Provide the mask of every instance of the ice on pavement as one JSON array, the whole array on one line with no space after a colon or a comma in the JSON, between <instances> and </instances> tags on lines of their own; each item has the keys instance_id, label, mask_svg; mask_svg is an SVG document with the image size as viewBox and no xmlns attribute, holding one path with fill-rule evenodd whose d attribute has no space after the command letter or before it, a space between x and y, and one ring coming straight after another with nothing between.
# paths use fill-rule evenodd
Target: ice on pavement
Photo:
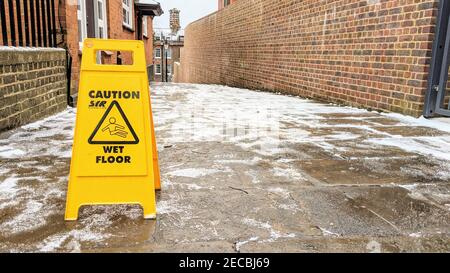
<instances>
[{"instance_id":1,"label":"ice on pavement","mask_svg":"<svg viewBox=\"0 0 450 273\"><path fill-rule=\"evenodd\" d=\"M151 241L168 244L221 241L235 241L236 250L255 244L273 243L283 240L296 239L307 234L342 235L341 230L320 223L314 228L297 220L312 221L314 214L306 216L306 201L295 195L303 188L334 182L339 185L367 178L367 184L372 185L373 181L392 186L389 181L405 177L401 190L408 191L411 198L421 199L450 211L448 187L429 186L431 178L441 182L450 179L450 125L444 122L416 119L396 114L381 114L360 109L321 103L296 97L215 85L185 84L154 84L152 88L152 99L157 138L161 160L162 193L158 201L158 223L142 221L140 208L127 206L111 207L103 206L83 208L82 218L74 225L67 225L63 220L76 110L69 108L60 113L0 135L0 251L80 251L111 247L121 250ZM274 217L293 218L286 223L269 222L267 210ZM245 198L231 214L223 208ZM245 212L244 206L251 215L239 215ZM406 165L400 160L410 160ZM358 228L350 227L351 233Z\"/></svg>"}]
</instances>

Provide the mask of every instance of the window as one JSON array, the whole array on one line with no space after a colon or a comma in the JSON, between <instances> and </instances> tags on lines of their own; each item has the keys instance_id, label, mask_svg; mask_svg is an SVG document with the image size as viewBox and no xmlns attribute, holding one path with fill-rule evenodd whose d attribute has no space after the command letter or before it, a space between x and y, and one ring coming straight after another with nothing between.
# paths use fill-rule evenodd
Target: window
<instances>
[{"instance_id":1,"label":"window","mask_svg":"<svg viewBox=\"0 0 450 273\"><path fill-rule=\"evenodd\" d=\"M228 6L229 4L230 6L230 0L224 0L224 7Z\"/></svg>"},{"instance_id":2,"label":"window","mask_svg":"<svg viewBox=\"0 0 450 273\"><path fill-rule=\"evenodd\" d=\"M156 64L155 67L155 74L157 75L161 75L161 64Z\"/></svg>"},{"instance_id":3,"label":"window","mask_svg":"<svg viewBox=\"0 0 450 273\"><path fill-rule=\"evenodd\" d=\"M81 50L84 39L88 37L87 14L94 16L94 26L89 26L89 33L93 33L96 38L108 38L107 33L107 24L105 0L94 0L93 6L86 6L86 1L82 0L78 0L77 18L78 20L79 45Z\"/></svg>"},{"instance_id":4,"label":"window","mask_svg":"<svg viewBox=\"0 0 450 273\"><path fill-rule=\"evenodd\" d=\"M78 0L78 8L77 12L78 26L79 40L79 44L80 48L82 48L82 44L85 38L87 38L86 20L86 16L85 1L83 0Z\"/></svg>"},{"instance_id":5,"label":"window","mask_svg":"<svg viewBox=\"0 0 450 273\"><path fill-rule=\"evenodd\" d=\"M143 26L143 36L148 37L148 29L147 20L147 16L143 16L142 20Z\"/></svg>"},{"instance_id":6,"label":"window","mask_svg":"<svg viewBox=\"0 0 450 273\"><path fill-rule=\"evenodd\" d=\"M167 68L167 72L170 76L172 73L172 65L170 64L168 64Z\"/></svg>"},{"instance_id":7,"label":"window","mask_svg":"<svg viewBox=\"0 0 450 273\"><path fill-rule=\"evenodd\" d=\"M97 21L96 27L96 31L95 33L97 38L102 38L107 39L108 37L107 36L106 13L105 0L97 0L97 6L96 4L94 13Z\"/></svg>"},{"instance_id":8,"label":"window","mask_svg":"<svg viewBox=\"0 0 450 273\"><path fill-rule=\"evenodd\" d=\"M155 58L161 58L161 48L156 48L155 51Z\"/></svg>"},{"instance_id":9,"label":"window","mask_svg":"<svg viewBox=\"0 0 450 273\"><path fill-rule=\"evenodd\" d=\"M172 50L170 47L167 51L167 59L171 59L172 57Z\"/></svg>"},{"instance_id":10,"label":"window","mask_svg":"<svg viewBox=\"0 0 450 273\"><path fill-rule=\"evenodd\" d=\"M123 25L127 27L132 28L132 6L133 0L122 0Z\"/></svg>"}]
</instances>

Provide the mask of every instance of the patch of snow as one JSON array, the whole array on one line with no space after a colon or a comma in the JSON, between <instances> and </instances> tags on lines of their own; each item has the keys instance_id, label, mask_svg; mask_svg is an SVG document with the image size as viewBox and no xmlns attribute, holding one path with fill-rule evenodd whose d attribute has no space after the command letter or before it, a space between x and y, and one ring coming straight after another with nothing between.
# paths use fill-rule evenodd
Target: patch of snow
<instances>
[{"instance_id":1,"label":"patch of snow","mask_svg":"<svg viewBox=\"0 0 450 273\"><path fill-rule=\"evenodd\" d=\"M417 189L418 185L419 184L401 184L397 185L397 186L405 189L409 191L413 191L413 190Z\"/></svg>"},{"instance_id":2,"label":"patch of snow","mask_svg":"<svg viewBox=\"0 0 450 273\"><path fill-rule=\"evenodd\" d=\"M422 236L421 232L416 232L418 233L413 233L409 234L409 236L414 238L418 238L422 237Z\"/></svg>"},{"instance_id":3,"label":"patch of snow","mask_svg":"<svg viewBox=\"0 0 450 273\"><path fill-rule=\"evenodd\" d=\"M196 178L205 176L217 173L222 171L215 169L214 169L194 168L190 168L186 169L183 169L177 170L167 173L167 175L174 176L187 177L192 178Z\"/></svg>"},{"instance_id":4,"label":"patch of snow","mask_svg":"<svg viewBox=\"0 0 450 273\"><path fill-rule=\"evenodd\" d=\"M216 187L212 186L206 187L205 186L201 186L197 184L193 183L182 183L172 182L166 179L165 182L162 183L164 189L172 188L176 188L178 190L184 190L186 189L190 191L195 190L201 190L205 189L208 190L212 190Z\"/></svg>"},{"instance_id":5,"label":"patch of snow","mask_svg":"<svg viewBox=\"0 0 450 273\"><path fill-rule=\"evenodd\" d=\"M404 115L397 113L381 113L381 115L387 117L392 118L398 120L404 124L410 125L413 126L420 126L432 128L442 131L450 133L450 123L436 119L427 119L422 116L420 118L416 118L409 116Z\"/></svg>"},{"instance_id":6,"label":"patch of snow","mask_svg":"<svg viewBox=\"0 0 450 273\"><path fill-rule=\"evenodd\" d=\"M417 153L428 156L432 156L436 158L450 161L450 137L432 137L410 138L387 138L377 139L375 138L367 140L367 142L379 145L390 146L396 147L408 152Z\"/></svg>"},{"instance_id":7,"label":"patch of snow","mask_svg":"<svg viewBox=\"0 0 450 273\"><path fill-rule=\"evenodd\" d=\"M40 243L38 247L40 252L48 253L49 252L54 252L59 248L60 248L65 241L69 239L70 235L70 234L65 233L67 234L60 234L51 236L47 238L41 243Z\"/></svg>"},{"instance_id":8,"label":"patch of snow","mask_svg":"<svg viewBox=\"0 0 450 273\"><path fill-rule=\"evenodd\" d=\"M286 234L281 233L273 228L270 224L266 222L267 223L260 222L256 220L248 218L246 218L242 221L246 224L257 228L265 229L269 232L270 236L268 239L263 240L259 241L260 243L269 242L273 242L281 238L294 238L297 236L293 233L284 233Z\"/></svg>"},{"instance_id":9,"label":"patch of snow","mask_svg":"<svg viewBox=\"0 0 450 273\"><path fill-rule=\"evenodd\" d=\"M278 207L282 209L294 212L300 209L298 208L297 204L293 203L290 204L278 204Z\"/></svg>"},{"instance_id":10,"label":"patch of snow","mask_svg":"<svg viewBox=\"0 0 450 273\"><path fill-rule=\"evenodd\" d=\"M276 187L270 187L272 188L268 188L267 190L272 193L280 194L284 197L287 198L289 196L290 192L287 190L282 188Z\"/></svg>"},{"instance_id":11,"label":"patch of snow","mask_svg":"<svg viewBox=\"0 0 450 273\"><path fill-rule=\"evenodd\" d=\"M1 182L0 183L0 195L11 197L12 196L18 191L17 186L17 181L18 181L16 177L10 177L5 180Z\"/></svg>"},{"instance_id":12,"label":"patch of snow","mask_svg":"<svg viewBox=\"0 0 450 273\"><path fill-rule=\"evenodd\" d=\"M296 169L291 168L285 169L287 168L274 167L272 170L274 175L279 177L283 177L296 180L304 180L304 178L302 174L295 170Z\"/></svg>"},{"instance_id":13,"label":"patch of snow","mask_svg":"<svg viewBox=\"0 0 450 273\"><path fill-rule=\"evenodd\" d=\"M258 178L258 172L255 170L250 170L246 171L246 174L250 176L251 178L251 183L254 184L259 184L261 182Z\"/></svg>"},{"instance_id":14,"label":"patch of snow","mask_svg":"<svg viewBox=\"0 0 450 273\"><path fill-rule=\"evenodd\" d=\"M239 164L253 166L263 160L259 157L253 157L255 158L245 160L233 159L227 159L215 160L216 163L225 164Z\"/></svg>"},{"instance_id":15,"label":"patch of snow","mask_svg":"<svg viewBox=\"0 0 450 273\"><path fill-rule=\"evenodd\" d=\"M260 238L256 236L243 241L239 241L235 243L235 247L236 251L238 251L239 252L241 247L246 244L250 242L256 241Z\"/></svg>"},{"instance_id":16,"label":"patch of snow","mask_svg":"<svg viewBox=\"0 0 450 273\"><path fill-rule=\"evenodd\" d=\"M321 233L325 236L340 236L340 234L336 233L333 232L321 227L318 228L323 232Z\"/></svg>"},{"instance_id":17,"label":"patch of snow","mask_svg":"<svg viewBox=\"0 0 450 273\"><path fill-rule=\"evenodd\" d=\"M26 154L25 152L19 149L16 149L12 147L4 146L2 147L0 147L0 158L9 158L7 159L17 158L22 156Z\"/></svg>"},{"instance_id":18,"label":"patch of snow","mask_svg":"<svg viewBox=\"0 0 450 273\"><path fill-rule=\"evenodd\" d=\"M2 230L2 234L13 234L18 231L22 232L36 229L46 224L46 219L45 215L42 215L42 212L44 205L40 202L33 200L28 200L25 206L22 210L20 214L17 215L12 219L8 221L0 223L0 229Z\"/></svg>"},{"instance_id":19,"label":"patch of snow","mask_svg":"<svg viewBox=\"0 0 450 273\"><path fill-rule=\"evenodd\" d=\"M20 47L4 46L0 46L0 51L23 52L61 52L65 50L61 48L57 48L39 47Z\"/></svg>"},{"instance_id":20,"label":"patch of snow","mask_svg":"<svg viewBox=\"0 0 450 273\"><path fill-rule=\"evenodd\" d=\"M185 205L181 205L181 197L176 194L172 194L168 196L167 195L167 199L159 200L157 203L157 214L169 214L176 213L181 215L186 218L188 218L191 213L191 209L190 207Z\"/></svg>"}]
</instances>

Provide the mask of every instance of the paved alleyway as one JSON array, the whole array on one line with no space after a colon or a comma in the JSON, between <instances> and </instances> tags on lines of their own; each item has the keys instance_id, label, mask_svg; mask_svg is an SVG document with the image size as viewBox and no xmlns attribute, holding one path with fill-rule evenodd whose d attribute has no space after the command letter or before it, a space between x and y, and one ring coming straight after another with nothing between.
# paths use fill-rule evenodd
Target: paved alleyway
<instances>
[{"instance_id":1,"label":"paved alleyway","mask_svg":"<svg viewBox=\"0 0 450 273\"><path fill-rule=\"evenodd\" d=\"M169 84L153 86L153 104L160 159L163 190L158 196L158 221L144 221L139 206L86 207L81 210L79 222L66 224L63 219L66 189L69 170L75 112L72 108L49 118L0 135L0 251L82 251L205 252L212 251L269 252L360 251L364 252L437 251L450 251L450 124L437 121L418 120L398 115L388 115L351 108L316 103L298 98L219 86Z\"/></svg>"}]
</instances>

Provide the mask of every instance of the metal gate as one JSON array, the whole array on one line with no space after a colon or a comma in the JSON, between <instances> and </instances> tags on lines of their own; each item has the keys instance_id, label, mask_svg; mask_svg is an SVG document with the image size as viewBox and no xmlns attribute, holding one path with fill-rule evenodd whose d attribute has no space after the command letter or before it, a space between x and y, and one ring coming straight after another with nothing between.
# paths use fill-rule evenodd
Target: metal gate
<instances>
[{"instance_id":1,"label":"metal gate","mask_svg":"<svg viewBox=\"0 0 450 273\"><path fill-rule=\"evenodd\" d=\"M0 11L1 33L0 45L10 46L57 47L56 26L56 17L55 0L0 0Z\"/></svg>"},{"instance_id":2,"label":"metal gate","mask_svg":"<svg viewBox=\"0 0 450 273\"><path fill-rule=\"evenodd\" d=\"M450 105L449 101L450 97L450 84L448 81L449 76L450 54L450 1L446 0L441 0L439 4L439 12L437 20L435 40L433 46L433 53L430 67L427 90L424 109L424 116L428 118L439 115L444 116L450 116Z\"/></svg>"}]
</instances>

